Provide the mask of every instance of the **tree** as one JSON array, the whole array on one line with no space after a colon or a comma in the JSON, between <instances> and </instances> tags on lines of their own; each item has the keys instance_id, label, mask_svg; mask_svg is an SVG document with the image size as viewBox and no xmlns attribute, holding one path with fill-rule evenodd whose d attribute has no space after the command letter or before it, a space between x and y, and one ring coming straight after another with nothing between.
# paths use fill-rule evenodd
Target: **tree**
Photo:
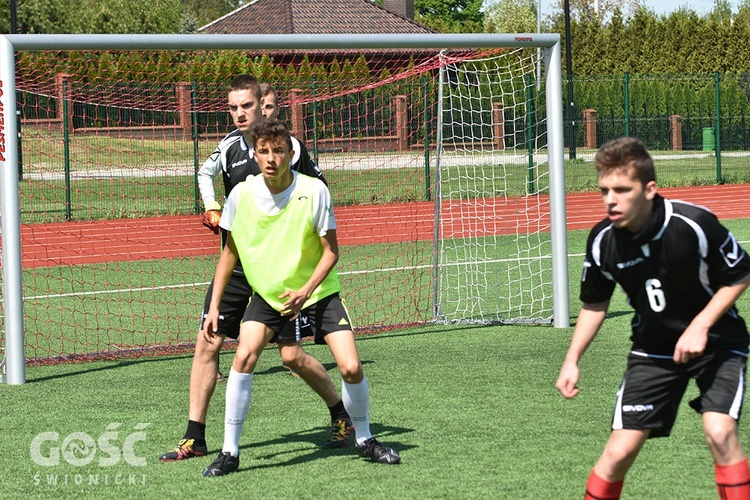
<instances>
[{"instance_id":1,"label":"tree","mask_svg":"<svg viewBox=\"0 0 750 500\"><path fill-rule=\"evenodd\" d=\"M537 5L535 0L497 0L486 7L484 20L485 31L489 33L532 33L537 31Z\"/></svg>"},{"instance_id":2,"label":"tree","mask_svg":"<svg viewBox=\"0 0 750 500\"><path fill-rule=\"evenodd\" d=\"M709 15L713 18L719 23L723 25L727 25L731 24L732 13L730 1L726 0L714 0L714 7Z\"/></svg>"},{"instance_id":3,"label":"tree","mask_svg":"<svg viewBox=\"0 0 750 500\"><path fill-rule=\"evenodd\" d=\"M6 34L11 32L10 13L10 0L6 1L0 1L0 33L4 33Z\"/></svg>"},{"instance_id":4,"label":"tree","mask_svg":"<svg viewBox=\"0 0 750 500\"><path fill-rule=\"evenodd\" d=\"M234 10L246 2L239 0L182 0L184 12L183 18L184 32L195 32L199 28ZM195 27L192 29L188 28Z\"/></svg>"},{"instance_id":5,"label":"tree","mask_svg":"<svg viewBox=\"0 0 750 500\"><path fill-rule=\"evenodd\" d=\"M415 0L414 4L415 12L415 20L442 33L479 33L484 31L483 0Z\"/></svg>"},{"instance_id":6,"label":"tree","mask_svg":"<svg viewBox=\"0 0 750 500\"><path fill-rule=\"evenodd\" d=\"M26 0L17 4L18 33L32 34L37 33L41 34L48 33L74 33L70 29L69 20L73 17L70 13L79 10L80 2L76 0Z\"/></svg>"},{"instance_id":7,"label":"tree","mask_svg":"<svg viewBox=\"0 0 750 500\"><path fill-rule=\"evenodd\" d=\"M75 33L137 33L144 34L175 33L181 31L182 0L152 0L145 2L134 0L81 0L80 9L71 24Z\"/></svg>"},{"instance_id":8,"label":"tree","mask_svg":"<svg viewBox=\"0 0 750 500\"><path fill-rule=\"evenodd\" d=\"M597 0L596 4L591 0L569 0L569 7L571 19L583 21L586 20L597 20L602 23L610 17L618 7L626 14L634 14L643 4L643 0ZM557 0L551 18L555 18L564 16L564 0Z\"/></svg>"},{"instance_id":9,"label":"tree","mask_svg":"<svg viewBox=\"0 0 750 500\"><path fill-rule=\"evenodd\" d=\"M726 55L727 59L733 63L732 70L737 71L746 72L750 71L750 65L746 54L750 53L750 0L745 0L745 2L741 3L738 11L733 20L731 29L730 44ZM745 82L746 87L749 84ZM748 90L750 93L750 86Z\"/></svg>"},{"instance_id":10,"label":"tree","mask_svg":"<svg viewBox=\"0 0 750 500\"><path fill-rule=\"evenodd\" d=\"M184 31L181 21L183 10L183 0L151 0L147 2L140 0L17 0L18 32L28 34L105 33L176 33ZM0 33L10 33L10 0L0 0ZM207 4L215 0L204 0Z\"/></svg>"}]
</instances>

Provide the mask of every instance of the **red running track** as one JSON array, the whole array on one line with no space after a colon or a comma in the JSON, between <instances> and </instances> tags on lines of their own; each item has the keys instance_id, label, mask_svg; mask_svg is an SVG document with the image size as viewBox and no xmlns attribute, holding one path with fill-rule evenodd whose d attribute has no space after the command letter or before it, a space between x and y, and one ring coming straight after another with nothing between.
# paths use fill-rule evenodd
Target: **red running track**
<instances>
[{"instance_id":1,"label":"red running track","mask_svg":"<svg viewBox=\"0 0 750 500\"><path fill-rule=\"evenodd\" d=\"M202 226L200 216L180 216L138 219L123 219L89 222L24 225L21 230L22 250L22 264L23 268L78 265L113 261L176 258L219 254L219 238ZM433 237L434 204L430 202L336 207L339 245L349 245L428 240ZM549 219L543 215L548 198L534 197L446 202L441 207L444 217L443 236L447 238L471 234L478 235L509 234L533 230L549 230ZM750 217L750 185L715 186L659 189L661 194L673 199L681 199L707 207L721 219ZM604 216L599 193L576 193L566 196L568 230L589 228Z\"/></svg>"}]
</instances>

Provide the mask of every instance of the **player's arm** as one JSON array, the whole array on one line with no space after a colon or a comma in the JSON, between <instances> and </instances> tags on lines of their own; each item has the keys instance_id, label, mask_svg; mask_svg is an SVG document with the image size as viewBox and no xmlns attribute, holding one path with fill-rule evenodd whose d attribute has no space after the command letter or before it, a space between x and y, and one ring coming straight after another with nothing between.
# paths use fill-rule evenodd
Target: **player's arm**
<instances>
[{"instance_id":1,"label":"player's arm","mask_svg":"<svg viewBox=\"0 0 750 500\"><path fill-rule=\"evenodd\" d=\"M287 298L280 312L283 315L290 315L294 317L299 313L302 307L312 294L315 289L320 285L334 267L338 261L339 255L336 233L336 229L329 229L325 235L320 237L323 253L312 274L304 286L295 291L289 290L283 293L279 298Z\"/></svg>"},{"instance_id":2,"label":"player's arm","mask_svg":"<svg viewBox=\"0 0 750 500\"><path fill-rule=\"evenodd\" d=\"M322 250L322 255L307 282L298 290L288 290L279 297L287 299L282 306L281 314L296 317L302 307L312 294L328 275L338 261L339 251L336 234L336 224L330 192L326 186L321 183L312 182L315 190L312 195L313 213L312 221L314 229L319 237Z\"/></svg>"},{"instance_id":3,"label":"player's arm","mask_svg":"<svg viewBox=\"0 0 750 500\"><path fill-rule=\"evenodd\" d=\"M227 235L228 235L226 244L223 249L218 262L214 276L212 294L209 309L204 321L201 332L210 344L218 329L219 309L219 305L225 289L239 258L236 247L230 232L228 230Z\"/></svg>"},{"instance_id":4,"label":"player's arm","mask_svg":"<svg viewBox=\"0 0 750 500\"><path fill-rule=\"evenodd\" d=\"M200 195L206 209L222 209L215 196L214 179L222 172L222 152L219 145L214 151L206 160L197 172L197 178Z\"/></svg>"},{"instance_id":5,"label":"player's arm","mask_svg":"<svg viewBox=\"0 0 750 500\"><path fill-rule=\"evenodd\" d=\"M564 397L569 398L576 396L579 392L577 385L580 377L578 362L598 332L606 316L609 301L593 304L584 303L579 314L570 346L563 362L559 376L556 383L556 387Z\"/></svg>"},{"instance_id":6,"label":"player's arm","mask_svg":"<svg viewBox=\"0 0 750 500\"><path fill-rule=\"evenodd\" d=\"M735 285L720 287L700 313L696 315L677 341L673 357L674 362L679 364L687 362L702 355L707 343L709 330L736 302L739 298L750 285L750 275Z\"/></svg>"},{"instance_id":7,"label":"player's arm","mask_svg":"<svg viewBox=\"0 0 750 500\"><path fill-rule=\"evenodd\" d=\"M707 211L696 219L704 230L709 240L707 247L705 258L708 263L708 272L711 281L725 285L716 287L716 292L701 312L696 315L676 343L673 357L674 363L685 363L703 354L707 344L709 330L734 304L750 284L750 257L730 231L718 222L714 215Z\"/></svg>"},{"instance_id":8,"label":"player's arm","mask_svg":"<svg viewBox=\"0 0 750 500\"><path fill-rule=\"evenodd\" d=\"M215 194L214 180L220 173L222 169L222 154L221 143L206 160L197 173L197 178L199 190L205 209L202 219L202 223L216 234L219 234L219 221L221 217L221 206L216 199Z\"/></svg>"}]
</instances>

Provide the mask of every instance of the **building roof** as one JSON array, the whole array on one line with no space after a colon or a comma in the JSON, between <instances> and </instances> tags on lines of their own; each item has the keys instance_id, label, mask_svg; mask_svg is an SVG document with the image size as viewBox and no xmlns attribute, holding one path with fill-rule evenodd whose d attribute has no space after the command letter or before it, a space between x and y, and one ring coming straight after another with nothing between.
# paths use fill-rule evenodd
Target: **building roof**
<instances>
[{"instance_id":1,"label":"building roof","mask_svg":"<svg viewBox=\"0 0 750 500\"><path fill-rule=\"evenodd\" d=\"M411 20L393 13L367 0L252 0L222 17L198 29L199 33L212 34L338 34L346 33L363 34L413 34L436 33L435 31Z\"/></svg>"}]
</instances>

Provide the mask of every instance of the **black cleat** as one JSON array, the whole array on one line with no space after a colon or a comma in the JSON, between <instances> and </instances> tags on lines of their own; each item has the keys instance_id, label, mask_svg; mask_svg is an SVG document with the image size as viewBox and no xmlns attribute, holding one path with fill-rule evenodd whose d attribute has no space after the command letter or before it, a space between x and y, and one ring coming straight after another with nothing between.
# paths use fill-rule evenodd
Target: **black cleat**
<instances>
[{"instance_id":1,"label":"black cleat","mask_svg":"<svg viewBox=\"0 0 750 500\"><path fill-rule=\"evenodd\" d=\"M208 477L221 476L226 475L237 470L239 465L239 456L235 457L228 452L220 452L218 456L211 465L210 465L203 470L203 476Z\"/></svg>"},{"instance_id":2,"label":"black cleat","mask_svg":"<svg viewBox=\"0 0 750 500\"><path fill-rule=\"evenodd\" d=\"M360 455L365 458L369 458L371 461L384 464L398 464L401 459L397 452L392 449L381 444L374 438L370 438L361 445L357 444L357 449Z\"/></svg>"},{"instance_id":3,"label":"black cleat","mask_svg":"<svg viewBox=\"0 0 750 500\"><path fill-rule=\"evenodd\" d=\"M171 451L165 453L159 457L159 460L163 462L168 462L187 459L195 457L200 457L207 454L207 447L205 443L202 445L197 445L194 439L183 439L178 442L177 447Z\"/></svg>"},{"instance_id":4,"label":"black cleat","mask_svg":"<svg viewBox=\"0 0 750 500\"><path fill-rule=\"evenodd\" d=\"M353 423L340 419L331 422L331 430L328 438L322 446L325 449L332 449L348 447L351 433L354 428L352 424Z\"/></svg>"}]
</instances>

